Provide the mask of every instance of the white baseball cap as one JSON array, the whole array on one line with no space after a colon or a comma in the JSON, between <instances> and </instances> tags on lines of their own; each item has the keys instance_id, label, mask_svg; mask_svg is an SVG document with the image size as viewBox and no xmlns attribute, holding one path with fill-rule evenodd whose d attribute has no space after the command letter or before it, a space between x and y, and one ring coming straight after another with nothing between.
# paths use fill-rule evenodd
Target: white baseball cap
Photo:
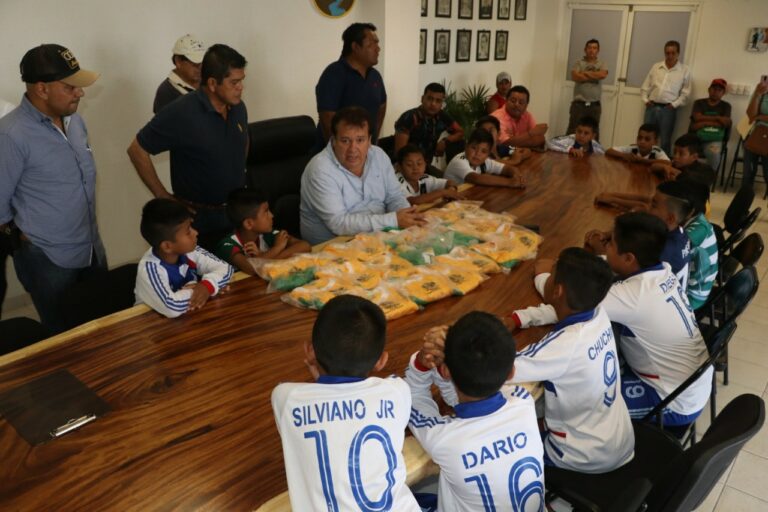
<instances>
[{"instance_id":1,"label":"white baseball cap","mask_svg":"<svg viewBox=\"0 0 768 512\"><path fill-rule=\"evenodd\" d=\"M508 80L511 84L511 77L509 73L505 72L500 72L499 74L498 72L496 79L496 83L498 84L504 80Z\"/></svg>"},{"instance_id":2,"label":"white baseball cap","mask_svg":"<svg viewBox=\"0 0 768 512\"><path fill-rule=\"evenodd\" d=\"M186 34L177 40L173 48L173 55L182 55L195 64L201 63L207 48L203 42L192 34Z\"/></svg>"}]
</instances>

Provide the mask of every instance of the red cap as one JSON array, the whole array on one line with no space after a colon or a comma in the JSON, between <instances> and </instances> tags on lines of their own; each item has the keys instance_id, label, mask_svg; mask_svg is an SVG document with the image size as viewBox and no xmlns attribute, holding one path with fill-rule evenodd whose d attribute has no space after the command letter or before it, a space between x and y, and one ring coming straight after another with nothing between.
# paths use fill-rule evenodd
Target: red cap
<instances>
[{"instance_id":1,"label":"red cap","mask_svg":"<svg viewBox=\"0 0 768 512\"><path fill-rule=\"evenodd\" d=\"M727 81L724 79L720 78L716 78L711 82L710 87L720 87L725 90L726 88L727 90Z\"/></svg>"}]
</instances>

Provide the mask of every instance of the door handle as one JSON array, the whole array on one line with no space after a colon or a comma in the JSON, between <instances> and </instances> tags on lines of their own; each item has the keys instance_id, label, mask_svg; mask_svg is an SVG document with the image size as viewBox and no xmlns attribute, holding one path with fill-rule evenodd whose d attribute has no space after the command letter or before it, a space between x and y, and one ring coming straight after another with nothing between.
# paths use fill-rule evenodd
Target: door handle
<instances>
[{"instance_id":1,"label":"door handle","mask_svg":"<svg viewBox=\"0 0 768 512\"><path fill-rule=\"evenodd\" d=\"M627 83L625 82L627 81L626 77L620 77L622 78L617 78L617 82Z\"/></svg>"}]
</instances>

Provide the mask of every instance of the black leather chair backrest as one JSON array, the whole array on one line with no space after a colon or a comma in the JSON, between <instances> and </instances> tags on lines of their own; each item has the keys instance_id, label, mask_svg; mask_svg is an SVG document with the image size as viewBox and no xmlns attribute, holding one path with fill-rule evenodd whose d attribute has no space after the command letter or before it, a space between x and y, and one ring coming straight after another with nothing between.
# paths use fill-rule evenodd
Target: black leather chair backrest
<instances>
[{"instance_id":1,"label":"black leather chair backrest","mask_svg":"<svg viewBox=\"0 0 768 512\"><path fill-rule=\"evenodd\" d=\"M299 213L298 208L301 177L306 166L311 158L316 139L316 126L312 118L306 115L271 119L249 124L250 147L247 162L247 177L248 187L261 189L266 195L275 216L275 229L287 229L293 236L299 236Z\"/></svg>"},{"instance_id":2,"label":"black leather chair backrest","mask_svg":"<svg viewBox=\"0 0 768 512\"><path fill-rule=\"evenodd\" d=\"M737 397L725 406L704 435L700 442L677 457L665 468L648 497L648 510L671 511L692 510L700 505L747 441L755 435L763 425L765 417L765 403L760 397L750 394L745 394Z\"/></svg>"},{"instance_id":3,"label":"black leather chair backrest","mask_svg":"<svg viewBox=\"0 0 768 512\"><path fill-rule=\"evenodd\" d=\"M751 206L754 199L754 191L752 187L741 187L734 196L724 215L723 227L727 232L732 233L736 232L742 225L744 221L749 215Z\"/></svg>"}]
</instances>

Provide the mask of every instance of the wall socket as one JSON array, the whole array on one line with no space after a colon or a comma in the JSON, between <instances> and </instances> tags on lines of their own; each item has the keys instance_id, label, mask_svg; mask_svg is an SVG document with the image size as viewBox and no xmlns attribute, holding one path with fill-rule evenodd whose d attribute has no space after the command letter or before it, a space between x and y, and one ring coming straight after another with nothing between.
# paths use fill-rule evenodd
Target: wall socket
<instances>
[{"instance_id":1,"label":"wall socket","mask_svg":"<svg viewBox=\"0 0 768 512\"><path fill-rule=\"evenodd\" d=\"M753 86L748 84L732 84L734 83L728 85L727 93L734 95L751 95L753 90Z\"/></svg>"}]
</instances>

